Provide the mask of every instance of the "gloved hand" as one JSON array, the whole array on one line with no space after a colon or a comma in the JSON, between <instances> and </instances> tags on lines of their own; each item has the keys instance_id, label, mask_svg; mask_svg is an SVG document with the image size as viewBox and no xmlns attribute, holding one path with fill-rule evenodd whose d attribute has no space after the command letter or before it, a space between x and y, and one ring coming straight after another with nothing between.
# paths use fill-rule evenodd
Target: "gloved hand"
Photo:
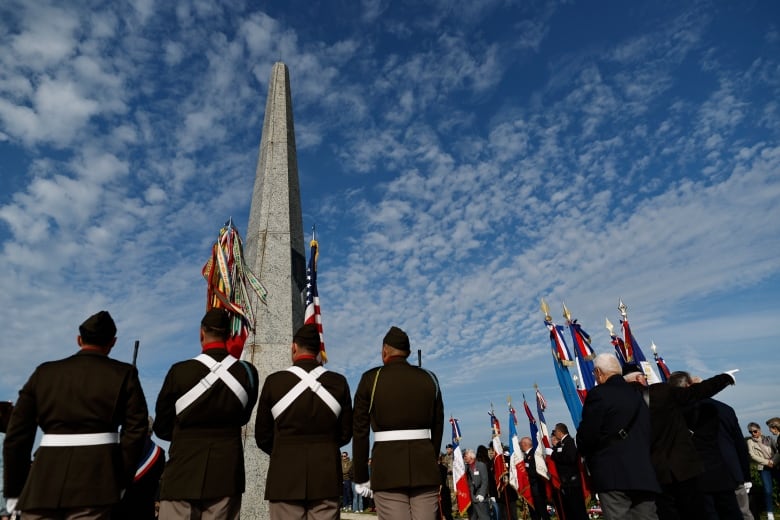
<instances>
[{"instance_id":1,"label":"gloved hand","mask_svg":"<svg viewBox=\"0 0 780 520\"><path fill-rule=\"evenodd\" d=\"M751 488L752 488L752 482L745 482L743 485L746 492L747 493L749 493Z\"/></svg>"},{"instance_id":2,"label":"gloved hand","mask_svg":"<svg viewBox=\"0 0 780 520\"><path fill-rule=\"evenodd\" d=\"M484 496L482 495L476 495L476 497L475 498L478 503L480 503L484 502Z\"/></svg>"},{"instance_id":3,"label":"gloved hand","mask_svg":"<svg viewBox=\"0 0 780 520\"><path fill-rule=\"evenodd\" d=\"M490 499L490 500L494 505L496 502L496 498L491 496Z\"/></svg>"},{"instance_id":4,"label":"gloved hand","mask_svg":"<svg viewBox=\"0 0 780 520\"><path fill-rule=\"evenodd\" d=\"M373 492L370 487L370 481L362 483L355 483L355 492L359 494L365 498L373 498Z\"/></svg>"},{"instance_id":5,"label":"gloved hand","mask_svg":"<svg viewBox=\"0 0 780 520\"><path fill-rule=\"evenodd\" d=\"M553 453L553 449L551 448L545 448L545 454L549 456L550 455Z\"/></svg>"},{"instance_id":6,"label":"gloved hand","mask_svg":"<svg viewBox=\"0 0 780 520\"><path fill-rule=\"evenodd\" d=\"M6 510L7 510L9 514L13 514L16 509L16 508L18 501L18 497L14 498L7 498L6 501Z\"/></svg>"},{"instance_id":7,"label":"gloved hand","mask_svg":"<svg viewBox=\"0 0 780 520\"><path fill-rule=\"evenodd\" d=\"M734 369L727 371L724 373L730 376L732 380L732 384L736 384L736 379L734 374L740 370L738 369Z\"/></svg>"}]
</instances>

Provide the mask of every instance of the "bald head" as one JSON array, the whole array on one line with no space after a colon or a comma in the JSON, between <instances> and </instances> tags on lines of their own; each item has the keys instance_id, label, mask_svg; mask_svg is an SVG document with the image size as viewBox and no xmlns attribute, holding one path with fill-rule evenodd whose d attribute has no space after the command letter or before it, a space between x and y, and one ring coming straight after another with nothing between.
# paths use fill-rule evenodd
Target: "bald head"
<instances>
[{"instance_id":1,"label":"bald head","mask_svg":"<svg viewBox=\"0 0 780 520\"><path fill-rule=\"evenodd\" d=\"M525 452L526 452L533 447L532 439L529 437L522 437L519 442L521 449Z\"/></svg>"}]
</instances>

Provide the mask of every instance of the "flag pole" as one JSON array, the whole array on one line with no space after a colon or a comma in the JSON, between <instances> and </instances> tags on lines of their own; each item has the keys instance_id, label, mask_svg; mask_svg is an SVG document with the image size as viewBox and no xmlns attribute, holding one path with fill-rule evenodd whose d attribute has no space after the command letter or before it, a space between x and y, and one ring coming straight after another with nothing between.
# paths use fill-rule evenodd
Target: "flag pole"
<instances>
[{"instance_id":1,"label":"flag pole","mask_svg":"<svg viewBox=\"0 0 780 520\"><path fill-rule=\"evenodd\" d=\"M132 360L132 364L135 368L137 361L137 357L139 349L140 344L140 340L135 340Z\"/></svg>"}]
</instances>

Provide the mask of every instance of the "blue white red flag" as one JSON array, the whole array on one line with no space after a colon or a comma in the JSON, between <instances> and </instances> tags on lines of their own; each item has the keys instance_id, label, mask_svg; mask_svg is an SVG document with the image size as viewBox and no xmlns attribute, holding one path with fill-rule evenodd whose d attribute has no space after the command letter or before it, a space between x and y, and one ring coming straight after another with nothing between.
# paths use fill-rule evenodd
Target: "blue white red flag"
<instances>
[{"instance_id":1,"label":"blue white red flag","mask_svg":"<svg viewBox=\"0 0 780 520\"><path fill-rule=\"evenodd\" d=\"M641 349L631 330L627 315L627 306L620 300L618 308L621 314L621 322L624 335L623 340L625 344L626 351L633 354L633 362L641 366L649 384L653 384L662 381L654 366L649 362Z\"/></svg>"},{"instance_id":2,"label":"blue white red flag","mask_svg":"<svg viewBox=\"0 0 780 520\"><path fill-rule=\"evenodd\" d=\"M452 429L453 461L452 460L453 482L456 493L457 506L460 513L464 513L468 509L471 504L470 492L466 474L462 451L459 445L459 442L462 436L460 430L457 419L450 418Z\"/></svg>"},{"instance_id":3,"label":"blue white red flag","mask_svg":"<svg viewBox=\"0 0 780 520\"><path fill-rule=\"evenodd\" d=\"M545 449L552 447L549 433L544 414L547 405L546 401L537 386L536 388L537 415L539 419L539 427L540 439ZM557 489L560 488L560 479L554 462L551 457L545 457L545 461L549 477L549 480L553 487ZM552 496L551 492L548 492L548 496Z\"/></svg>"},{"instance_id":4,"label":"blue white red flag","mask_svg":"<svg viewBox=\"0 0 780 520\"><path fill-rule=\"evenodd\" d=\"M490 413L492 437L491 441L494 454L493 460L494 478L498 491L502 490L505 484L504 481L504 477L507 473L507 470L503 455L503 446L500 439L501 430L500 429L500 423L492 409L492 404Z\"/></svg>"},{"instance_id":5,"label":"blue white red flag","mask_svg":"<svg viewBox=\"0 0 780 520\"><path fill-rule=\"evenodd\" d=\"M509 476L509 482L517 491L519 496L523 498L531 507L534 507L533 499L530 487L530 482L525 465L523 452L519 444L519 439L517 431L517 420L515 411L510 402L509 407L509 434L510 438L509 449L510 453Z\"/></svg>"},{"instance_id":6,"label":"blue white red flag","mask_svg":"<svg viewBox=\"0 0 780 520\"><path fill-rule=\"evenodd\" d=\"M578 365L579 376L581 383L581 388L578 388L584 402L587 392L593 388L596 384L593 374L593 361L595 354L591 346L591 341L590 337L577 322L577 320L571 318L571 314L564 304L564 316L570 331L573 342L573 348Z\"/></svg>"},{"instance_id":7,"label":"blue white red flag","mask_svg":"<svg viewBox=\"0 0 780 520\"><path fill-rule=\"evenodd\" d=\"M323 364L327 362L327 357L324 340L320 304L317 285L317 274L318 244L317 240L313 237L310 243L310 257L307 269L307 278L305 304L304 324L316 324L320 338L320 349L319 356L320 360Z\"/></svg>"},{"instance_id":8,"label":"blue white red flag","mask_svg":"<svg viewBox=\"0 0 780 520\"><path fill-rule=\"evenodd\" d=\"M571 373L570 369L579 370L578 366L571 355L563 337L563 327L554 324L551 317L546 303L542 299L542 309L545 314L545 324L549 331L551 347L556 375L565 402L572 418L575 428L580 424L582 413L582 407L584 399L578 390Z\"/></svg>"},{"instance_id":9,"label":"blue white red flag","mask_svg":"<svg viewBox=\"0 0 780 520\"><path fill-rule=\"evenodd\" d=\"M653 343L651 343L651 349L653 353L659 373L660 378L662 382L667 382L670 376L670 370L666 364L662 356L659 356L656 350L656 345Z\"/></svg>"},{"instance_id":10,"label":"blue white red flag","mask_svg":"<svg viewBox=\"0 0 780 520\"><path fill-rule=\"evenodd\" d=\"M537 422L532 413L524 397L523 400L524 408L529 421L530 436L532 440L534 455L535 466L538 475L548 480L550 479L545 460L545 447L541 439L541 434L537 425Z\"/></svg>"}]
</instances>

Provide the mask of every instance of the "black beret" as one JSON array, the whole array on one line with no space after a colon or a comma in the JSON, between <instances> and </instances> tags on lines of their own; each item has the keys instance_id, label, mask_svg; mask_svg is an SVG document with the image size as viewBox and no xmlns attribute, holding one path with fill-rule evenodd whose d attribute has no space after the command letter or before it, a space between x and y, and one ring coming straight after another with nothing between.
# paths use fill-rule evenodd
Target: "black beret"
<instances>
[{"instance_id":1,"label":"black beret","mask_svg":"<svg viewBox=\"0 0 780 520\"><path fill-rule=\"evenodd\" d=\"M227 334L230 326L230 316L226 310L221 308L213 308L208 310L201 321L201 327L210 331L217 333Z\"/></svg>"},{"instance_id":2,"label":"black beret","mask_svg":"<svg viewBox=\"0 0 780 520\"><path fill-rule=\"evenodd\" d=\"M79 327L79 333L84 343L91 345L104 346L111 342L116 335L117 330L114 321L111 316L107 311L101 311L86 319Z\"/></svg>"},{"instance_id":3,"label":"black beret","mask_svg":"<svg viewBox=\"0 0 780 520\"><path fill-rule=\"evenodd\" d=\"M639 373L644 374L643 370L638 364L632 363L628 363L623 366L622 373L623 376L628 375L632 373Z\"/></svg>"},{"instance_id":4,"label":"black beret","mask_svg":"<svg viewBox=\"0 0 780 520\"><path fill-rule=\"evenodd\" d=\"M320 349L321 341L319 332L316 324L307 324L300 327L293 337L293 341L302 348L312 351L318 352Z\"/></svg>"},{"instance_id":5,"label":"black beret","mask_svg":"<svg viewBox=\"0 0 780 520\"><path fill-rule=\"evenodd\" d=\"M402 351L410 351L410 343L407 334L402 330L396 326L392 326L383 339L383 343Z\"/></svg>"}]
</instances>

